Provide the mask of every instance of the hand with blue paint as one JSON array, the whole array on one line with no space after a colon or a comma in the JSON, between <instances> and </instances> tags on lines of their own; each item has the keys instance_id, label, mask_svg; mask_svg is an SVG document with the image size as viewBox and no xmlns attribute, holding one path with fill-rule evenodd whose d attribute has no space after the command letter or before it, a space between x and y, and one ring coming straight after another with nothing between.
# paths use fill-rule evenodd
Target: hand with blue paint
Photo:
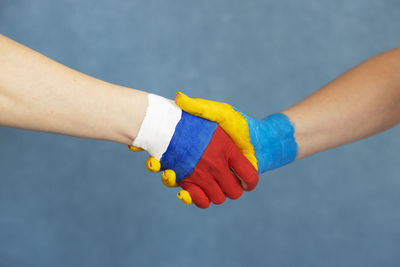
<instances>
[{"instance_id":1,"label":"hand with blue paint","mask_svg":"<svg viewBox=\"0 0 400 267\"><path fill-rule=\"evenodd\" d=\"M244 189L250 191L256 187L258 180L258 173L251 163L245 157L227 134L214 122L188 114L177 107L174 102L156 95L148 94L148 105L145 116L137 136L130 149L136 151L140 148L147 150L151 155L146 162L146 166L150 171L157 172L163 170L162 181L167 187L180 186L184 189L178 193L178 197L186 204L194 203L201 208L207 208L211 203L220 204L224 202L227 196L232 199L238 199L242 194Z\"/></svg>"},{"instance_id":2,"label":"hand with blue paint","mask_svg":"<svg viewBox=\"0 0 400 267\"><path fill-rule=\"evenodd\" d=\"M257 185L258 174L252 165L242 154L227 134L215 123L191 115L182 111L173 101L141 91L116 85L96 79L68 68L0 34L0 60L2 67L0 74L0 126L4 126L69 135L78 137L105 140L130 145L132 150L145 149L152 155L147 162L147 167L153 171L165 170L162 175L164 184L171 186L181 185L185 190L179 193L179 197L186 203L194 203L204 209L210 205L210 201L216 204L224 202L226 196L234 199L240 197L243 191L242 186L236 175L241 178L249 191Z\"/></svg>"},{"instance_id":3,"label":"hand with blue paint","mask_svg":"<svg viewBox=\"0 0 400 267\"><path fill-rule=\"evenodd\" d=\"M201 99L194 99L187 96L182 93L177 93L176 98L176 104L186 112L215 122L228 134L246 157L260 173L275 169L287 164L295 160L297 153L297 144L294 135L294 125L286 115L282 113L272 114L260 120L254 119L244 114L235 108L228 104Z\"/></svg>"},{"instance_id":4,"label":"hand with blue paint","mask_svg":"<svg viewBox=\"0 0 400 267\"><path fill-rule=\"evenodd\" d=\"M186 203L193 202L205 208L210 202L221 203L226 197L236 198L241 195L242 189L235 175L243 179L242 187L250 191L257 183L259 173L282 166L293 161L325 150L362 139L400 124L400 48L390 50L365 61L337 78L290 108L261 120L254 120L227 104L190 98L178 93L176 103L188 113L215 121L218 125L185 113L169 100L150 96L145 92L116 85L96 79L66 67L0 34L0 62L4 62L0 78L0 126L11 127L93 139L106 140L123 144L133 144L132 150L140 150L136 146L144 148L152 155L147 162L147 167L153 171L165 170L162 175L163 183L169 186L181 185L185 190L180 190L179 197Z\"/></svg>"}]
</instances>

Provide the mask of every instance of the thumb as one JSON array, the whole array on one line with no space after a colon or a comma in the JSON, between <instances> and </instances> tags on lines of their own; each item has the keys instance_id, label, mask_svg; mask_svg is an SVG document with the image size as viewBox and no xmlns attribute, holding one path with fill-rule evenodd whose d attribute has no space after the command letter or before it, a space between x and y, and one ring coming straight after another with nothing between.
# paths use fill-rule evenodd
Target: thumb
<instances>
[{"instance_id":1,"label":"thumb","mask_svg":"<svg viewBox=\"0 0 400 267\"><path fill-rule=\"evenodd\" d=\"M227 118L228 118L230 113L235 111L229 104L225 103L218 102L197 98L191 98L181 92L177 92L175 101L178 106L184 111L193 115L219 123L223 122Z\"/></svg>"}]
</instances>

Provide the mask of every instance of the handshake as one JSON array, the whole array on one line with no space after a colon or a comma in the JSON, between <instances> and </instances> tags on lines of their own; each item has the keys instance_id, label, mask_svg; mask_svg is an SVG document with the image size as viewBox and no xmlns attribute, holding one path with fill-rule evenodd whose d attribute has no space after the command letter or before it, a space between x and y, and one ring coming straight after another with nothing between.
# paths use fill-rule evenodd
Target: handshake
<instances>
[{"instance_id":1,"label":"handshake","mask_svg":"<svg viewBox=\"0 0 400 267\"><path fill-rule=\"evenodd\" d=\"M200 99L193 99L181 93L176 93L176 104L172 101L153 94L148 94L148 107L137 137L129 148L134 151L147 150L151 155L146 162L146 166L149 171L156 172L162 171L162 183L168 187L183 187L178 193L178 197L185 205L194 203L200 208L208 208L211 202L215 204L220 204L224 202L227 196L231 199L238 199L244 191L251 191L256 187L260 173L283 166L295 160L297 153L297 144L294 137L294 126L286 115L279 113L268 116L261 120L255 120L236 109L229 104Z\"/></svg>"}]
</instances>

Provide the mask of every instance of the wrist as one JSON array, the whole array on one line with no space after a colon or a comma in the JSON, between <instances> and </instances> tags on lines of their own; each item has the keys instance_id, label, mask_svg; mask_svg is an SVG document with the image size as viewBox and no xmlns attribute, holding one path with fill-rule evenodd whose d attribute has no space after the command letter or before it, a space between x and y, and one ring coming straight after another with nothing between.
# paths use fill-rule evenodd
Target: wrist
<instances>
[{"instance_id":1,"label":"wrist","mask_svg":"<svg viewBox=\"0 0 400 267\"><path fill-rule=\"evenodd\" d=\"M133 89L118 86L112 89L108 92L108 96L103 100L107 105L103 106L103 110L99 110L98 118L101 119L102 129L101 133L105 137L100 139L106 140L124 144L131 145L138 133L144 117L148 104L147 97L148 93Z\"/></svg>"},{"instance_id":2,"label":"wrist","mask_svg":"<svg viewBox=\"0 0 400 267\"><path fill-rule=\"evenodd\" d=\"M160 160L163 154L167 149L176 127L182 116L182 110L171 100L152 94L147 94L147 103L148 103L143 120L141 124L136 137L132 143L133 146L142 148L147 151L158 160Z\"/></svg>"},{"instance_id":3,"label":"wrist","mask_svg":"<svg viewBox=\"0 0 400 267\"><path fill-rule=\"evenodd\" d=\"M281 112L289 117L293 125L295 125L295 131L294 135L296 142L298 145L298 152L296 158L298 160L316 153L320 151L324 144L328 143L324 138L324 133L333 131L331 129L327 129L327 131L321 131L318 125L320 125L324 122L311 119L310 114L306 114L295 106Z\"/></svg>"},{"instance_id":4,"label":"wrist","mask_svg":"<svg viewBox=\"0 0 400 267\"><path fill-rule=\"evenodd\" d=\"M250 137L254 146L259 168L259 173L278 168L294 161L297 155L297 144L294 136L295 128L289 117L282 113L277 113L268 116L261 120L248 120L250 132Z\"/></svg>"}]
</instances>

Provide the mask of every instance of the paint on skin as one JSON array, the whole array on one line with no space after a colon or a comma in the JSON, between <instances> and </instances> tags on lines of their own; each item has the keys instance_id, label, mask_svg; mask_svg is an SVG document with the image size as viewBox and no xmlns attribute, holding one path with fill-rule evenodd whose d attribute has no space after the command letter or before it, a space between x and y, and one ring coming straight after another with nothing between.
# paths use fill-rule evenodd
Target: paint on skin
<instances>
[{"instance_id":1,"label":"paint on skin","mask_svg":"<svg viewBox=\"0 0 400 267\"><path fill-rule=\"evenodd\" d=\"M216 128L217 124L202 118L196 117L185 112L182 112L182 116L175 129L175 131L166 151L165 151L160 160L162 169L171 169L175 171L176 175L176 181L178 182L193 172L194 168L201 158L205 150L209 144Z\"/></svg>"},{"instance_id":2,"label":"paint on skin","mask_svg":"<svg viewBox=\"0 0 400 267\"><path fill-rule=\"evenodd\" d=\"M249 128L250 139L255 151L256 155L259 173L278 168L295 160L297 153L298 147L294 137L294 133L295 129L289 118L284 114L281 113L273 114L261 120L256 120L242 113L241 114L246 118Z\"/></svg>"}]
</instances>

